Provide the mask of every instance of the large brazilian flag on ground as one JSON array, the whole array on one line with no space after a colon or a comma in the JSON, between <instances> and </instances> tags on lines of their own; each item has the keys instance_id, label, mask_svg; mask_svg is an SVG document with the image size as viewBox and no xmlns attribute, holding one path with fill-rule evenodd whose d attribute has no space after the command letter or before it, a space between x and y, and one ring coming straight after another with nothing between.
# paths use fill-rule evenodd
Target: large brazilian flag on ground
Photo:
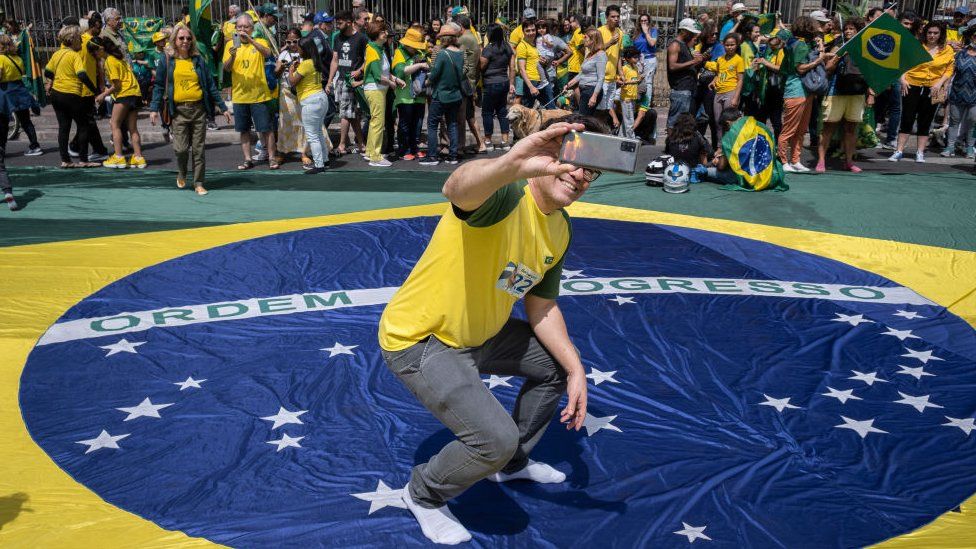
<instances>
[{"instance_id":1,"label":"large brazilian flag on ground","mask_svg":"<svg viewBox=\"0 0 976 549\"><path fill-rule=\"evenodd\" d=\"M730 168L737 175L739 189L758 191L768 189L785 191L790 187L786 185L781 162L776 158L775 139L767 127L752 117L744 116L733 124L722 140L722 147Z\"/></svg>"},{"instance_id":2,"label":"large brazilian flag on ground","mask_svg":"<svg viewBox=\"0 0 976 549\"><path fill-rule=\"evenodd\" d=\"M883 90L893 83L902 74L918 65L932 60L931 56L914 36L895 19L887 14L882 14L879 18L863 29L836 52L840 55L847 53L862 72L865 79L870 87L877 91Z\"/></svg>"}]
</instances>

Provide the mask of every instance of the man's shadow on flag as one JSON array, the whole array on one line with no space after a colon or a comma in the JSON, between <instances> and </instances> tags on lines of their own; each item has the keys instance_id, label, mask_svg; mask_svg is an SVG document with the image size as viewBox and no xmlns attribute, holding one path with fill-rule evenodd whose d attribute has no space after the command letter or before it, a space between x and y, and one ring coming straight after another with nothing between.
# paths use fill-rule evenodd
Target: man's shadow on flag
<instances>
[{"instance_id":1,"label":"man's shadow on flag","mask_svg":"<svg viewBox=\"0 0 976 549\"><path fill-rule=\"evenodd\" d=\"M579 441L586 436L584 431L568 431L555 419L541 441L532 453L532 459L550 464L567 474L566 482L556 485L541 485L526 481L511 481L502 485L486 480L477 483L451 503L451 510L469 530L491 535L512 535L523 531L528 527L531 515L508 494L515 492L519 493L523 502L529 499L549 501L559 506L624 514L628 506L622 501L611 501L595 499L585 491L590 482L590 471L582 456L584 450ZM422 442L415 453L414 463L424 463L456 437L447 429L441 429Z\"/></svg>"}]
</instances>

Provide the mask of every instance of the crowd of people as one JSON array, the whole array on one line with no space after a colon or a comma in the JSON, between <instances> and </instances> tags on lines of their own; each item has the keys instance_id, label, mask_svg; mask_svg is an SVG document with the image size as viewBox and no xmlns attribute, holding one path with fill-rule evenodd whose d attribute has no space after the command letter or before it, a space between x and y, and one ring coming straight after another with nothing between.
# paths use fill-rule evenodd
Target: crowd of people
<instances>
[{"instance_id":1,"label":"crowd of people","mask_svg":"<svg viewBox=\"0 0 976 549\"><path fill-rule=\"evenodd\" d=\"M60 47L44 66L49 99L58 120L58 144L62 168L145 168L139 129L139 111L148 110L150 124L160 124L171 138L178 166L177 186L206 194L205 141L219 114L240 134L242 171L267 161L269 169L278 169L289 155L300 156L307 175L324 173L333 157L358 154L373 168L414 161L422 165L457 164L463 157L510 148L514 139L507 115L511 106L567 110L604 119L614 133L655 143L658 117L652 106L658 58L658 26L647 13L632 22L621 22L621 8L610 4L598 19L574 14L549 21L527 7L517 23L500 18L480 28L463 5L447 7L444 18L393 25L381 14L369 12L362 0L354 0L352 11L308 13L300 27L281 29L277 5L269 3L247 12L232 4L211 41L194 35L187 12L152 36L152 49L126 43L122 15L115 7L65 20L57 38ZM682 20L663 57L669 90L658 90L658 98L669 97L667 151L712 166L722 163L721 139L729 121L747 115L769 125L778 143L778 154L786 172L810 172L800 159L806 133L817 156L815 171L825 172L829 154L842 157L844 169L857 172L857 148L880 146L892 150L890 161L902 160L910 135L916 135L916 162L923 162L933 123L944 144L942 156L973 155L973 129L976 116L976 29L965 6L956 10L952 22L924 21L911 11L874 8L864 17L832 17L821 11L776 24L766 33L744 4L729 4L720 19L708 11ZM886 90L871 90L854 62L836 53L840 45L886 11L917 36L934 60L911 69ZM24 69L16 55L17 22L10 21L0 40L0 84L9 116L0 115L0 140L5 140L10 117L15 117L30 142L26 155L43 154L28 113L39 105L19 82ZM112 152L106 148L95 120L100 110L110 116ZM338 142L333 144L327 128L338 120ZM886 134L879 144L877 128Z\"/></svg>"}]
</instances>

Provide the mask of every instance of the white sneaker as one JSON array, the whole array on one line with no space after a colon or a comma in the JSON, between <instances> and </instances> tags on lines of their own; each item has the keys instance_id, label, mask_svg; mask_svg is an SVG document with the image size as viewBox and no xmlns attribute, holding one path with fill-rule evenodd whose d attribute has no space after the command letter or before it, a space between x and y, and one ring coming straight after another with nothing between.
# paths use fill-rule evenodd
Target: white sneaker
<instances>
[{"instance_id":1,"label":"white sneaker","mask_svg":"<svg viewBox=\"0 0 976 549\"><path fill-rule=\"evenodd\" d=\"M924 152L922 151L917 151L915 157L915 162L918 163L925 163L925 159Z\"/></svg>"},{"instance_id":2,"label":"white sneaker","mask_svg":"<svg viewBox=\"0 0 976 549\"><path fill-rule=\"evenodd\" d=\"M402 491L402 498L408 509L412 513L419 523L423 533L426 537L435 543L454 545L472 540L471 535L445 505L438 508L429 509L419 505L411 498L406 487Z\"/></svg>"},{"instance_id":3,"label":"white sneaker","mask_svg":"<svg viewBox=\"0 0 976 549\"><path fill-rule=\"evenodd\" d=\"M795 171L803 173L812 171L811 170L811 169L798 162L792 165Z\"/></svg>"},{"instance_id":4,"label":"white sneaker","mask_svg":"<svg viewBox=\"0 0 976 549\"><path fill-rule=\"evenodd\" d=\"M498 482L505 482L513 480L527 480L542 483L563 483L566 479L566 475L553 467L545 463L529 460L527 466L520 470L512 473L497 472L487 477L489 481Z\"/></svg>"},{"instance_id":5,"label":"white sneaker","mask_svg":"<svg viewBox=\"0 0 976 549\"><path fill-rule=\"evenodd\" d=\"M787 172L794 173L797 171L792 164L788 163L783 163L783 168L784 172Z\"/></svg>"},{"instance_id":6,"label":"white sneaker","mask_svg":"<svg viewBox=\"0 0 976 549\"><path fill-rule=\"evenodd\" d=\"M259 150L256 155L253 156L252 160L256 162L258 162L267 161L269 157L267 151L263 150Z\"/></svg>"},{"instance_id":7,"label":"white sneaker","mask_svg":"<svg viewBox=\"0 0 976 549\"><path fill-rule=\"evenodd\" d=\"M384 158L379 159L381 160L375 161L370 161L368 166L377 167L388 167L392 166L392 162Z\"/></svg>"},{"instance_id":8,"label":"white sneaker","mask_svg":"<svg viewBox=\"0 0 976 549\"><path fill-rule=\"evenodd\" d=\"M26 156L39 156L44 154L43 150L39 147L31 147L23 154Z\"/></svg>"},{"instance_id":9,"label":"white sneaker","mask_svg":"<svg viewBox=\"0 0 976 549\"><path fill-rule=\"evenodd\" d=\"M104 154L101 154L93 153L89 155L88 160L90 162L101 162L109 158L109 156Z\"/></svg>"},{"instance_id":10,"label":"white sneaker","mask_svg":"<svg viewBox=\"0 0 976 549\"><path fill-rule=\"evenodd\" d=\"M68 152L69 156L74 157L78 157L81 155L69 145L68 150Z\"/></svg>"},{"instance_id":11,"label":"white sneaker","mask_svg":"<svg viewBox=\"0 0 976 549\"><path fill-rule=\"evenodd\" d=\"M896 162L902 159L904 155L902 151L895 151L889 158L888 160L892 162Z\"/></svg>"}]
</instances>

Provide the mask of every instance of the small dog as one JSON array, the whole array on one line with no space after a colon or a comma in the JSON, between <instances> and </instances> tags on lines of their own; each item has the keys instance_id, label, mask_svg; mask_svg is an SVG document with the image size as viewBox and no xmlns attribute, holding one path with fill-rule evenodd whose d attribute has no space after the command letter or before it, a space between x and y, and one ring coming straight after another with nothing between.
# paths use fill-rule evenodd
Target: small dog
<instances>
[{"instance_id":1,"label":"small dog","mask_svg":"<svg viewBox=\"0 0 976 549\"><path fill-rule=\"evenodd\" d=\"M541 110L541 111L520 105L513 105L509 107L509 112L507 117L510 122L513 134L516 139L520 139L539 130L544 123L553 118L561 118L572 114L571 112L563 109Z\"/></svg>"}]
</instances>

